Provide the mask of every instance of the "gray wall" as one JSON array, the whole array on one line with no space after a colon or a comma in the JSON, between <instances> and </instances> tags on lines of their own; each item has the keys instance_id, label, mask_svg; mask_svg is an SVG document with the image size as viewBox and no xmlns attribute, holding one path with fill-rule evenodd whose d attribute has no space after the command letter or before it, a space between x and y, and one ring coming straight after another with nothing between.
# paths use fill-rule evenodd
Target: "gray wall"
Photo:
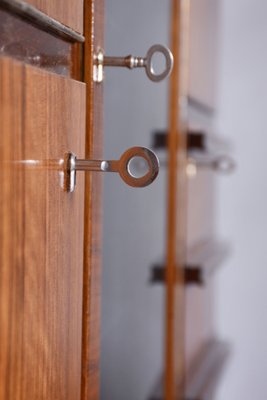
<instances>
[{"instance_id":1,"label":"gray wall","mask_svg":"<svg viewBox=\"0 0 267 400\"><path fill-rule=\"evenodd\" d=\"M231 238L235 245L234 255L218 276L219 291L218 296L218 327L222 336L228 338L233 345L233 356L229 365L217 400L263 400L267 398L267 383L266 379L267 363L267 285L267 243L266 239L267 221L266 207L267 203L266 155L267 139L266 123L267 109L267 81L266 77L267 65L267 0L222 0L221 17L220 69L219 84L218 130L230 137L233 143L238 164L238 170L231 178L219 181L218 203L219 207L218 219L221 233Z\"/></svg>"},{"instance_id":2,"label":"gray wall","mask_svg":"<svg viewBox=\"0 0 267 400\"><path fill-rule=\"evenodd\" d=\"M163 368L164 293L162 286L150 286L149 281L149 274L152 263L164 257L165 231L165 174L163 168L158 179L151 186L141 189L134 189L125 185L118 176L108 175L105 180L104 215L104 239L102 323L101 396L102 400L143 400L147 398ZM155 84L148 80L143 70L133 71L118 69L107 69L105 80L105 155L110 158L119 156L127 148L136 145L151 146L152 130L166 128L167 116L167 81ZM108 0L106 4L106 53L112 55L145 55L149 47L156 43L168 44L168 36L169 14L168 1L154 0L142 1Z\"/></svg>"},{"instance_id":3,"label":"gray wall","mask_svg":"<svg viewBox=\"0 0 267 400\"><path fill-rule=\"evenodd\" d=\"M214 131L231 140L238 166L236 173L230 177L220 177L216 178L217 208L217 230L220 235L231 240L234 246L233 256L222 268L216 279L215 315L217 315L217 327L218 335L232 344L232 355L219 389L217 400L263 400L267 398L267 383L266 379L267 361L267 292L266 288L267 274L266 238L267 220L266 206L267 202L266 159L267 134L266 130L267 90L266 76L267 66L267 4L266 0L191 0L192 6L190 65L190 94L216 109L214 121Z\"/></svg>"}]
</instances>

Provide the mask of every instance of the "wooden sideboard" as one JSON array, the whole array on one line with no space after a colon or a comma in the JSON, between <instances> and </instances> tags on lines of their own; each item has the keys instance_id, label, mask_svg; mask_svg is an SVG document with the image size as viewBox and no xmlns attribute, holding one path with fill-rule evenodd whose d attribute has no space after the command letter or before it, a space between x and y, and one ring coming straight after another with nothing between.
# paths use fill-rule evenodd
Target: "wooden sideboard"
<instances>
[{"instance_id":1,"label":"wooden sideboard","mask_svg":"<svg viewBox=\"0 0 267 400\"><path fill-rule=\"evenodd\" d=\"M70 151L81 157L101 158L102 152L102 87L93 83L92 76L93 66L92 56L94 47L103 46L103 4L99 1L0 1L0 41L1 129L2 133L0 141L2 190L0 197L1 224L0 229L1 280L0 311L1 337L0 366L0 398L5 400L28 399L91 399L99 397L99 335L101 212L101 174L86 176L78 173L75 191L71 193L63 192L62 172L51 166L61 162L65 153Z\"/></svg>"},{"instance_id":2,"label":"wooden sideboard","mask_svg":"<svg viewBox=\"0 0 267 400\"><path fill-rule=\"evenodd\" d=\"M214 18L217 11L214 0L170 0L165 4L156 4L151 0L145 4L121 1L105 3L101 0L26 0L0 0L0 120L2 134L0 141L1 169L0 220L0 400L97 400L153 400L209 400L213 398L221 371L229 353L228 345L220 341L216 331L214 302L216 298L214 275L229 253L230 246L217 237L216 225L215 176L211 168L201 168L199 159L207 153L207 142L214 137L212 130L213 113L216 108L212 92L217 76L209 71L210 80L205 76L198 75L190 60L196 61L199 54L194 47L194 38L199 35L202 48L213 31L207 33L207 20ZM66 154L73 153L80 159L97 160L117 158L121 151L136 145L151 147L158 153L162 165L158 180L146 189L126 188L115 174L107 174L103 194L103 173L78 173L74 192L69 192L66 180L71 174L71 168L65 170ZM140 71L105 70L104 82L96 82L96 55L102 49L113 52L145 52L150 45L161 41L171 49L174 59L174 67L169 81L155 85ZM207 63L213 58L209 48ZM205 81L205 92L199 81Z\"/></svg>"}]
</instances>

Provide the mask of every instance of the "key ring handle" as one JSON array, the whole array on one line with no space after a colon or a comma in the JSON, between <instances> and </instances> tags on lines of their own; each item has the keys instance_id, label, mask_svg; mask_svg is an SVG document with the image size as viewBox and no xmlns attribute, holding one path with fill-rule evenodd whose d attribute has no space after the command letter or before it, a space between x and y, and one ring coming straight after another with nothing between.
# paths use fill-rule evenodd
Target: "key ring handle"
<instances>
[{"instance_id":1,"label":"key ring handle","mask_svg":"<svg viewBox=\"0 0 267 400\"><path fill-rule=\"evenodd\" d=\"M158 158L155 153L148 149L143 147L132 147L123 153L119 161L119 173L124 182L129 185L133 187L144 187L150 185L156 178L158 174L159 170L159 162ZM135 177L131 174L130 167L130 163L135 157L139 157L143 158L146 162L148 167L148 172L141 177Z\"/></svg>"},{"instance_id":2,"label":"key ring handle","mask_svg":"<svg viewBox=\"0 0 267 400\"><path fill-rule=\"evenodd\" d=\"M168 48L158 44L151 46L146 55L145 64L146 73L149 79L154 82L159 82L169 76L172 70L174 61L173 56L171 52ZM156 53L160 53L164 56L165 60L165 68L163 72L157 75L153 67L153 57Z\"/></svg>"}]
</instances>

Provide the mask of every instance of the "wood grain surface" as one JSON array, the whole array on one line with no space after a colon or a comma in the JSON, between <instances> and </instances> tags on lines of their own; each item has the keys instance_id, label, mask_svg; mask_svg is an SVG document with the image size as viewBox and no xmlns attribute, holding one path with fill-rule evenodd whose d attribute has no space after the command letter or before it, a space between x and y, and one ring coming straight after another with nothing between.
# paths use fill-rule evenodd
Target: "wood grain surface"
<instances>
[{"instance_id":1,"label":"wood grain surface","mask_svg":"<svg viewBox=\"0 0 267 400\"><path fill-rule=\"evenodd\" d=\"M102 240L102 174L87 174L85 180L85 237L84 260L84 299L83 306L83 349L82 372L82 400L93 400L100 398L100 345L101 272ZM85 0L85 13L84 17L85 35L86 39L84 49L84 80L86 84L86 100L87 104L86 125L86 157L94 159L101 159L103 148L103 84L99 84L93 82L93 53L99 47L103 48L104 26L104 0Z\"/></svg>"},{"instance_id":2,"label":"wood grain surface","mask_svg":"<svg viewBox=\"0 0 267 400\"><path fill-rule=\"evenodd\" d=\"M34 6L39 10L46 14L50 17L58 21L76 31L82 34L83 32L83 13L84 1L82 0L30 0L26 0L25 2Z\"/></svg>"},{"instance_id":3,"label":"wood grain surface","mask_svg":"<svg viewBox=\"0 0 267 400\"><path fill-rule=\"evenodd\" d=\"M168 145L168 187L167 220L166 267L166 327L165 336L166 340L165 349L165 385L164 396L165 400L184 399L185 367L185 291L184 268L186 257L186 234L187 190L186 168L187 150L186 136L187 130L186 100L187 96L187 44L189 0L172 0L171 36L171 47L174 57L174 69L171 76L170 83L169 110Z\"/></svg>"},{"instance_id":4,"label":"wood grain surface","mask_svg":"<svg viewBox=\"0 0 267 400\"><path fill-rule=\"evenodd\" d=\"M0 173L1 184L0 201L0 327L0 400L77 400L80 396L81 364L83 258L84 174L78 174L76 191L71 194L64 193L60 186L61 177L58 171L32 168L19 164L23 160L37 160L60 159L69 149L83 157L85 124L85 84L27 66L3 56L0 60L0 122L1 126L0 149L1 164Z\"/></svg>"},{"instance_id":5,"label":"wood grain surface","mask_svg":"<svg viewBox=\"0 0 267 400\"><path fill-rule=\"evenodd\" d=\"M71 73L75 66L75 62L79 59L75 53L76 48L79 44L73 44L51 34L44 30L38 28L27 21L14 15L9 11L0 8L0 55L11 57L24 63L66 76L70 77ZM1 8L1 0L0 1Z\"/></svg>"}]
</instances>

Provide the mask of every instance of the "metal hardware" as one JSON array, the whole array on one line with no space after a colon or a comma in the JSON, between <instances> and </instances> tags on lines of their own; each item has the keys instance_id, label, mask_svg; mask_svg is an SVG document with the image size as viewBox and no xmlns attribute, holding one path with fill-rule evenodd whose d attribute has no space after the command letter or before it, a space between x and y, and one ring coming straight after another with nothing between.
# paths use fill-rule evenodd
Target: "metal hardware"
<instances>
[{"instance_id":1,"label":"metal hardware","mask_svg":"<svg viewBox=\"0 0 267 400\"><path fill-rule=\"evenodd\" d=\"M196 176L198 169L210 169L216 172L223 174L230 174L236 170L236 164L232 157L225 155L212 156L208 154L204 154L204 155L196 153L191 155L190 156L187 161L187 174L190 178Z\"/></svg>"},{"instance_id":2,"label":"metal hardware","mask_svg":"<svg viewBox=\"0 0 267 400\"><path fill-rule=\"evenodd\" d=\"M231 246L226 242L216 240L202 241L187 249L186 256L186 261L184 267L184 276L185 284L196 284L202 286L206 285L210 279L222 264L228 258L231 253ZM164 264L160 263L152 264L150 283L163 283L166 279L166 268Z\"/></svg>"},{"instance_id":3,"label":"metal hardware","mask_svg":"<svg viewBox=\"0 0 267 400\"><path fill-rule=\"evenodd\" d=\"M158 174L159 170L159 161L156 155L149 149L142 147L133 147L123 153L119 160L91 160L77 159L73 153L67 153L64 158L64 190L68 192L73 192L75 188L76 175L76 171L86 171L109 172L114 172L118 173L123 181L130 186L135 187L144 187L149 185L154 181ZM131 171L130 162L136 158L141 158L145 161L147 171L140 177L136 177Z\"/></svg>"},{"instance_id":4,"label":"metal hardware","mask_svg":"<svg viewBox=\"0 0 267 400\"><path fill-rule=\"evenodd\" d=\"M212 134L206 134L203 130L187 129L187 149L188 155L186 169L187 176L191 178L195 177L199 169L209 169L222 174L229 174L235 171L236 167L236 164L234 160L231 156L224 154L230 152L230 146L228 142L217 136ZM165 149L167 148L168 131L155 131L153 134L153 139L151 147L158 150ZM166 159L161 161L161 165L167 167L168 163Z\"/></svg>"},{"instance_id":5,"label":"metal hardware","mask_svg":"<svg viewBox=\"0 0 267 400\"><path fill-rule=\"evenodd\" d=\"M16 161L14 163L19 166L35 170L49 170L58 171L60 176L60 186L67 192L73 192L76 184L76 172L79 171L112 172L118 173L123 181L130 186L135 187L144 187L150 185L157 177L159 170L159 162L158 158L154 152L144 147L132 147L123 153L119 160L93 160L79 159L71 152L66 153L63 159L37 160L32 159ZM133 164L137 161L136 165Z\"/></svg>"},{"instance_id":6,"label":"metal hardware","mask_svg":"<svg viewBox=\"0 0 267 400\"><path fill-rule=\"evenodd\" d=\"M229 156L223 155L213 156L209 154L205 154L204 156L197 154L190 154L190 157L187 158L186 169L186 173L189 178L195 178L200 170L208 169L221 174L225 175L229 175L236 170L236 164L233 158ZM168 167L168 160L165 158L161 158L160 163L161 167Z\"/></svg>"},{"instance_id":7,"label":"metal hardware","mask_svg":"<svg viewBox=\"0 0 267 400\"><path fill-rule=\"evenodd\" d=\"M214 139L214 134L211 138L210 135L206 135L204 131L200 130L192 130L189 128L186 135L187 148L188 152L194 150L203 152L207 150L207 143L210 139ZM151 147L158 150L167 148L168 136L168 132L165 130L157 130L152 133L152 142ZM219 143L219 144L221 148L221 143Z\"/></svg>"},{"instance_id":8,"label":"metal hardware","mask_svg":"<svg viewBox=\"0 0 267 400\"><path fill-rule=\"evenodd\" d=\"M131 55L124 57L113 57L105 56L103 49L98 49L98 50L94 57L94 82L102 82L104 77L104 71L103 73L104 66L115 67L125 67L130 69L137 68L145 68L146 73L149 79L154 82L158 82L164 79L169 76L172 70L173 66L173 56L170 50L162 45L156 44L151 47L144 58L140 57L136 57ZM153 66L153 58L156 53L162 54L165 59L165 68L163 72L157 74Z\"/></svg>"},{"instance_id":9,"label":"metal hardware","mask_svg":"<svg viewBox=\"0 0 267 400\"><path fill-rule=\"evenodd\" d=\"M188 127L186 134L187 150L190 156L192 152L200 154L215 153L215 154L222 153L227 153L231 152L231 145L229 141L212 133L212 134L207 133L204 129L195 129ZM163 150L167 148L168 136L168 130L156 130L152 132L152 139L151 148L159 150Z\"/></svg>"}]
</instances>

